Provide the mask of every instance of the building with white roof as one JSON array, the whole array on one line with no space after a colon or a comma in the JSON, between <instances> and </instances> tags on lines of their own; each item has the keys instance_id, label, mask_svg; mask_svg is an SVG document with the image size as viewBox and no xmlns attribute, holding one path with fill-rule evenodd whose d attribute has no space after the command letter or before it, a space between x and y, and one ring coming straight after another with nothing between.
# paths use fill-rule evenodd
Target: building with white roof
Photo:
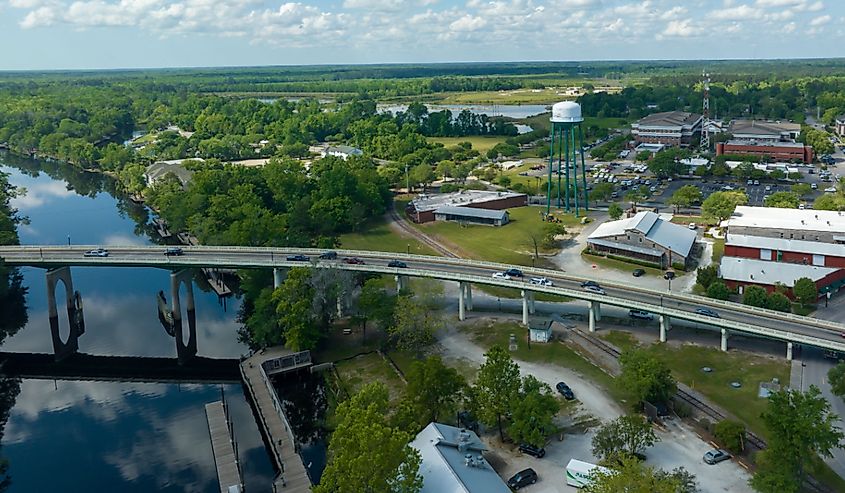
<instances>
[{"instance_id":1,"label":"building with white roof","mask_svg":"<svg viewBox=\"0 0 845 493\"><path fill-rule=\"evenodd\" d=\"M406 213L414 222L424 223L436 220L436 211L444 207L485 209L490 210L504 210L509 208L526 206L528 202L527 195L522 193L487 191L471 190L463 190L458 192L439 194L421 194L411 201L406 208Z\"/></svg>"},{"instance_id":2,"label":"building with white roof","mask_svg":"<svg viewBox=\"0 0 845 493\"><path fill-rule=\"evenodd\" d=\"M656 264L663 268L678 264L686 265L691 258L697 235L696 231L680 225L674 224L651 211L642 211L629 218L606 222L600 225L587 239L588 247L591 251L602 254L616 255L649 262Z\"/></svg>"},{"instance_id":3,"label":"building with white roof","mask_svg":"<svg viewBox=\"0 0 845 493\"><path fill-rule=\"evenodd\" d=\"M487 449L474 432L438 423L429 423L415 438L409 445L419 451L422 459L419 472L423 479L422 493L509 493L510 490L482 454Z\"/></svg>"},{"instance_id":4,"label":"building with white roof","mask_svg":"<svg viewBox=\"0 0 845 493\"><path fill-rule=\"evenodd\" d=\"M328 146L325 150L321 152L322 157L331 156L339 157L346 161L349 157L356 156L363 156L363 151L357 148L351 146L343 145L337 146Z\"/></svg>"},{"instance_id":5,"label":"building with white roof","mask_svg":"<svg viewBox=\"0 0 845 493\"><path fill-rule=\"evenodd\" d=\"M442 206L434 211L436 221L451 221L463 223L469 223L496 226L503 226L509 222L509 215L507 210L492 210L469 207Z\"/></svg>"},{"instance_id":6,"label":"building with white roof","mask_svg":"<svg viewBox=\"0 0 845 493\"><path fill-rule=\"evenodd\" d=\"M639 120L631 125L631 132L637 144L646 143L685 147L689 146L694 138L700 135L703 119L701 114L678 111L670 111L651 114Z\"/></svg>"},{"instance_id":7,"label":"building with white roof","mask_svg":"<svg viewBox=\"0 0 845 493\"><path fill-rule=\"evenodd\" d=\"M725 222L729 233L744 235L803 240L820 242L845 244L845 214L839 211L826 211L822 210L778 208L745 206L738 206L732 216Z\"/></svg>"},{"instance_id":8,"label":"building with white roof","mask_svg":"<svg viewBox=\"0 0 845 493\"><path fill-rule=\"evenodd\" d=\"M731 287L743 287L749 285L758 285L772 289L777 283L791 289L797 280L806 277L818 284L832 279L840 269L817 266L774 262L734 257L722 257L720 264L720 273L724 281Z\"/></svg>"}]
</instances>

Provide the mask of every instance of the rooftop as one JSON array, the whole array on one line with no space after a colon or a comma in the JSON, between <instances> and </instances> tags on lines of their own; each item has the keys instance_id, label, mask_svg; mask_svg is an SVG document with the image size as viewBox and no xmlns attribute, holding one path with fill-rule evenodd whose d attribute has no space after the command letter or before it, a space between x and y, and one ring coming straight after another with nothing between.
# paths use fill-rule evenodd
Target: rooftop
<instances>
[{"instance_id":1,"label":"rooftop","mask_svg":"<svg viewBox=\"0 0 845 493\"><path fill-rule=\"evenodd\" d=\"M495 219L503 220L509 213L505 210L492 210L469 207L443 206L435 210L435 214L446 214L454 216L472 217L476 218Z\"/></svg>"},{"instance_id":2,"label":"rooftop","mask_svg":"<svg viewBox=\"0 0 845 493\"><path fill-rule=\"evenodd\" d=\"M798 134L801 130L800 124L787 122L739 119L731 121L729 128L729 132L735 135L750 135L762 137L779 138L785 134Z\"/></svg>"},{"instance_id":3,"label":"rooftop","mask_svg":"<svg viewBox=\"0 0 845 493\"><path fill-rule=\"evenodd\" d=\"M702 115L693 113L677 111L670 111L651 114L639 120L636 124L640 127L675 127L690 126L696 124L702 117Z\"/></svg>"},{"instance_id":4,"label":"rooftop","mask_svg":"<svg viewBox=\"0 0 845 493\"><path fill-rule=\"evenodd\" d=\"M845 245L812 241L780 238L762 237L749 235L729 234L726 237L726 245L732 246L775 250L783 252L792 252L841 257L845 257Z\"/></svg>"},{"instance_id":5,"label":"rooftop","mask_svg":"<svg viewBox=\"0 0 845 493\"><path fill-rule=\"evenodd\" d=\"M458 192L442 194L428 195L422 194L412 201L412 204L418 212L433 211L444 206L467 206L473 204L478 204L491 201L519 197L527 197L523 194L510 192L502 192L471 190L464 190Z\"/></svg>"},{"instance_id":6,"label":"rooftop","mask_svg":"<svg viewBox=\"0 0 845 493\"><path fill-rule=\"evenodd\" d=\"M773 147L792 148L798 148L802 149L805 147L803 143L795 142L787 142L766 140L744 139L733 139L726 142L726 145L753 146Z\"/></svg>"},{"instance_id":7,"label":"rooftop","mask_svg":"<svg viewBox=\"0 0 845 493\"><path fill-rule=\"evenodd\" d=\"M794 286L795 281L803 277L809 278L815 282L839 270L840 269L809 265L759 260L734 257L723 257L720 263L720 273L723 279L740 282L748 282L767 285L773 285L779 282L790 288Z\"/></svg>"},{"instance_id":8,"label":"rooftop","mask_svg":"<svg viewBox=\"0 0 845 493\"><path fill-rule=\"evenodd\" d=\"M808 210L781 208L738 206L733 215L727 221L728 231L731 226L766 228L778 230L793 230L820 231L836 233L845 233L845 214L838 211Z\"/></svg>"},{"instance_id":9,"label":"rooftop","mask_svg":"<svg viewBox=\"0 0 845 493\"><path fill-rule=\"evenodd\" d=\"M359 156L364 154L360 149L350 146L344 145L340 145L338 146L329 146L326 150L327 153L340 153L348 155L354 155Z\"/></svg>"},{"instance_id":10,"label":"rooftop","mask_svg":"<svg viewBox=\"0 0 845 493\"><path fill-rule=\"evenodd\" d=\"M696 232L680 225L674 224L662 218L656 213L649 211L642 211L631 217L615 221L609 221L602 224L588 237L589 241L615 236L623 235L630 231L639 231L648 239L659 245L683 256L688 256L697 236Z\"/></svg>"},{"instance_id":11,"label":"rooftop","mask_svg":"<svg viewBox=\"0 0 845 493\"><path fill-rule=\"evenodd\" d=\"M423 478L423 485L421 493L509 493L510 490L481 454L486 448L474 432L438 423L429 423L409 445L419 451L422 459L419 471Z\"/></svg>"},{"instance_id":12,"label":"rooftop","mask_svg":"<svg viewBox=\"0 0 845 493\"><path fill-rule=\"evenodd\" d=\"M144 171L144 175L148 183L151 184L163 178L168 174L173 174L178 178L183 187L187 186L193 176L193 171L186 169L183 163L186 161L204 161L201 159L179 159L181 160L160 161L153 163Z\"/></svg>"}]
</instances>

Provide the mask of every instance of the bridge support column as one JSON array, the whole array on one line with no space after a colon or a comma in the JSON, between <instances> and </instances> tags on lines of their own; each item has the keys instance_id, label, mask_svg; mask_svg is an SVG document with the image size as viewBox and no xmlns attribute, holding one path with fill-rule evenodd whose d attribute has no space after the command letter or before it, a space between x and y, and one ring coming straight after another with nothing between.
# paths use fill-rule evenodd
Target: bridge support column
<instances>
[{"instance_id":1,"label":"bridge support column","mask_svg":"<svg viewBox=\"0 0 845 493\"><path fill-rule=\"evenodd\" d=\"M74 291L70 267L55 268L47 271L46 276L49 320L54 351L55 359L59 361L78 351L78 339L84 332L84 321L81 297L78 291ZM65 288L65 298L69 324L69 329L67 341L62 341L59 329L58 309L55 291L60 280Z\"/></svg>"},{"instance_id":2,"label":"bridge support column","mask_svg":"<svg viewBox=\"0 0 845 493\"><path fill-rule=\"evenodd\" d=\"M395 277L397 293L402 291L408 289L407 282L407 276L397 275Z\"/></svg>"},{"instance_id":3,"label":"bridge support column","mask_svg":"<svg viewBox=\"0 0 845 493\"><path fill-rule=\"evenodd\" d=\"M459 320L464 322L465 318L465 283L461 282L459 284L458 296L459 314Z\"/></svg>"},{"instance_id":4,"label":"bridge support column","mask_svg":"<svg viewBox=\"0 0 845 493\"><path fill-rule=\"evenodd\" d=\"M283 272L281 268L274 268L273 271L273 285L274 289L278 288L282 285L283 281Z\"/></svg>"},{"instance_id":5,"label":"bridge support column","mask_svg":"<svg viewBox=\"0 0 845 493\"><path fill-rule=\"evenodd\" d=\"M659 315L660 335L660 342L666 343L667 338L667 334L670 328L670 317L666 315Z\"/></svg>"},{"instance_id":6,"label":"bridge support column","mask_svg":"<svg viewBox=\"0 0 845 493\"><path fill-rule=\"evenodd\" d=\"M174 328L174 336L176 340L177 356L181 364L193 357L197 354L197 345L196 322L195 307L192 283L193 273L190 269L171 273L171 310ZM185 342L183 334L184 329L182 322L181 301L179 292L181 288L179 287L184 284L186 292L186 298L185 302L188 322L188 341Z\"/></svg>"},{"instance_id":7,"label":"bridge support column","mask_svg":"<svg viewBox=\"0 0 845 493\"><path fill-rule=\"evenodd\" d=\"M529 293L529 314L534 315L536 311L535 304L536 293L532 291L530 292Z\"/></svg>"},{"instance_id":8,"label":"bridge support column","mask_svg":"<svg viewBox=\"0 0 845 493\"><path fill-rule=\"evenodd\" d=\"M464 287L465 293L465 300L466 308L469 312L473 310L472 293L472 287L471 283L462 283Z\"/></svg>"},{"instance_id":9,"label":"bridge support column","mask_svg":"<svg viewBox=\"0 0 845 493\"><path fill-rule=\"evenodd\" d=\"M728 340L730 335L727 329L723 328L721 330L721 350L726 352L727 350L728 352Z\"/></svg>"},{"instance_id":10,"label":"bridge support column","mask_svg":"<svg viewBox=\"0 0 845 493\"><path fill-rule=\"evenodd\" d=\"M595 304L595 318L597 322L600 322L602 318L601 305L598 301Z\"/></svg>"},{"instance_id":11,"label":"bridge support column","mask_svg":"<svg viewBox=\"0 0 845 493\"><path fill-rule=\"evenodd\" d=\"M522 299L522 324L528 326L529 320L529 302L528 300L530 293L524 290L521 291Z\"/></svg>"},{"instance_id":12,"label":"bridge support column","mask_svg":"<svg viewBox=\"0 0 845 493\"><path fill-rule=\"evenodd\" d=\"M598 320L598 315L600 312L600 302L591 301L588 312L588 326L589 332L596 332L596 323L599 319Z\"/></svg>"},{"instance_id":13,"label":"bridge support column","mask_svg":"<svg viewBox=\"0 0 845 493\"><path fill-rule=\"evenodd\" d=\"M793 359L793 343L791 342L787 342L786 351L786 357L788 361L792 361Z\"/></svg>"}]
</instances>

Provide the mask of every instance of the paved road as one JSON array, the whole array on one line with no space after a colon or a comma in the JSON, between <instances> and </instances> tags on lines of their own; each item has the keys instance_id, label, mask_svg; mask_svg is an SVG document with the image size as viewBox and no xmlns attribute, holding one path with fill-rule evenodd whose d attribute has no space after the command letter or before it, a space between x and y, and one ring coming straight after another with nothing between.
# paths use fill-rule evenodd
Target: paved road
<instances>
[{"instance_id":1,"label":"paved road","mask_svg":"<svg viewBox=\"0 0 845 493\"><path fill-rule=\"evenodd\" d=\"M586 292L580 287L583 277L570 276L566 272L521 267L527 276L523 279L498 279L491 276L512 266L494 263L439 257L356 251L338 251L338 260L317 260L316 256L323 251L314 249L283 249L236 247L185 247L183 256L165 256L163 246L123 246L109 247L110 256L103 258L84 257L82 253L93 246L39 246L0 247L0 255L10 265L53 267L68 265L85 266L137 266L173 269L204 267L231 268L258 268L308 266L432 278L443 280L483 284L561 295L581 300L626 308L636 308L678 319L702 323L732 331L745 332L776 339L801 343L845 352L845 325L812 318L780 313L686 294L648 289L632 284L601 281L607 295ZM541 286L526 282L529 276L546 276L555 286ZM707 307L718 312L721 318L707 317L695 312L701 307ZM365 261L364 265L344 263L341 259L353 255ZM310 262L287 260L291 254L311 255ZM397 258L407 262L408 268L389 267L389 261Z\"/></svg>"}]
</instances>

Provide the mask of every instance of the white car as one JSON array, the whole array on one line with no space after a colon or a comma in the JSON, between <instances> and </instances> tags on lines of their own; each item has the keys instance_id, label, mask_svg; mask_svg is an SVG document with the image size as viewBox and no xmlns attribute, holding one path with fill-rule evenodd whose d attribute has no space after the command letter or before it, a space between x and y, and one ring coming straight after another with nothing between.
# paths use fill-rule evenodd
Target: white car
<instances>
[{"instance_id":1,"label":"white car","mask_svg":"<svg viewBox=\"0 0 845 493\"><path fill-rule=\"evenodd\" d=\"M692 222L693 223L689 223L688 228L688 229L692 230L696 230L697 228L696 223Z\"/></svg>"},{"instance_id":2,"label":"white car","mask_svg":"<svg viewBox=\"0 0 845 493\"><path fill-rule=\"evenodd\" d=\"M553 282L544 277L536 278L537 277L529 279L529 284L531 284L543 286L553 286Z\"/></svg>"},{"instance_id":3,"label":"white car","mask_svg":"<svg viewBox=\"0 0 845 493\"><path fill-rule=\"evenodd\" d=\"M509 275L503 272L497 272L493 274L492 273L492 278L496 279L500 279L509 280L512 278Z\"/></svg>"},{"instance_id":4,"label":"white car","mask_svg":"<svg viewBox=\"0 0 845 493\"><path fill-rule=\"evenodd\" d=\"M824 189L824 192L830 193L834 193L837 191L836 187L829 187Z\"/></svg>"},{"instance_id":5,"label":"white car","mask_svg":"<svg viewBox=\"0 0 845 493\"><path fill-rule=\"evenodd\" d=\"M586 291L602 295L606 295L606 293L601 287L593 285L589 285L582 288Z\"/></svg>"},{"instance_id":6,"label":"white car","mask_svg":"<svg viewBox=\"0 0 845 493\"><path fill-rule=\"evenodd\" d=\"M83 255L85 257L108 257L110 253L106 250L102 248L98 248L98 249L86 251Z\"/></svg>"}]
</instances>

